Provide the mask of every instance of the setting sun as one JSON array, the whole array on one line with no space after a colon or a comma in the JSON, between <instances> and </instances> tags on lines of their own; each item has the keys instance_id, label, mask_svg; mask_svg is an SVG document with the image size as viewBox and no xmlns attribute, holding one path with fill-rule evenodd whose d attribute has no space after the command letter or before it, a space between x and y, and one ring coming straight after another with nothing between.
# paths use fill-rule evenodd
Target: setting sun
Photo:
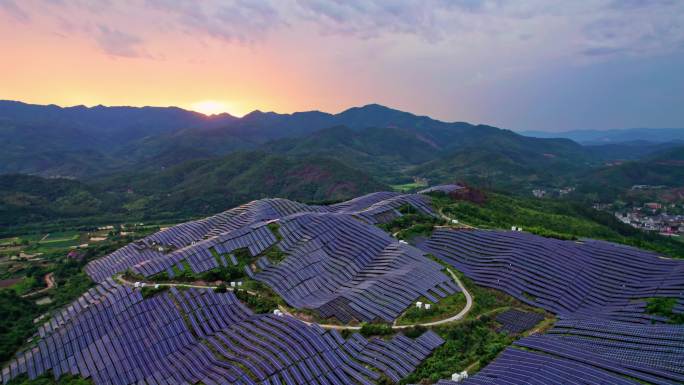
<instances>
[{"instance_id":1,"label":"setting sun","mask_svg":"<svg viewBox=\"0 0 684 385\"><path fill-rule=\"evenodd\" d=\"M197 112L207 115L211 115L223 113L230 113L230 109L228 104L220 101L212 100L206 100L197 102L191 104L189 108Z\"/></svg>"}]
</instances>

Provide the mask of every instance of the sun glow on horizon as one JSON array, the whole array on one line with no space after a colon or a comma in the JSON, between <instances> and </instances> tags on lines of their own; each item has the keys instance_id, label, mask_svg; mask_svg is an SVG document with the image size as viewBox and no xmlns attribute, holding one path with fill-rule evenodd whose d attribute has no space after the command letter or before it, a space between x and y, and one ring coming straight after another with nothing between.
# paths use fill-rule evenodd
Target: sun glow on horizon
<instances>
[{"instance_id":1,"label":"sun glow on horizon","mask_svg":"<svg viewBox=\"0 0 684 385\"><path fill-rule=\"evenodd\" d=\"M203 100L190 104L189 107L192 110L203 114L208 116L217 114L226 113L233 115L236 113L234 107L225 102L214 100Z\"/></svg>"}]
</instances>

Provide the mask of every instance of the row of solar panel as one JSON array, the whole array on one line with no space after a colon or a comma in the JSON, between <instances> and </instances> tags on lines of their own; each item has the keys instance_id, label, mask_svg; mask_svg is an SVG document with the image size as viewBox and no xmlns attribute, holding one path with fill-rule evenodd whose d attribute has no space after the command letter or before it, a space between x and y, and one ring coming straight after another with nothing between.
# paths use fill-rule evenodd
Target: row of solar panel
<instances>
[{"instance_id":1,"label":"row of solar panel","mask_svg":"<svg viewBox=\"0 0 684 385\"><path fill-rule=\"evenodd\" d=\"M347 202L330 206L311 206L283 199L266 199L253 201L222 213L200 220L180 224L156 233L116 251L106 257L90 262L86 267L86 272L98 283L117 273L125 271L134 266L149 263L165 256L168 251L184 249L199 242L242 229L245 233L250 232L249 225L280 218L300 212L335 212L353 214L373 223L377 222L376 216L384 212L395 212L394 209L404 204L410 204L427 213L433 213L424 196L386 192L369 194ZM214 263L202 264L203 258L199 258L198 263L192 267L198 272L215 267ZM155 266L149 270L141 265L140 269L142 274L154 274L162 271L171 264L167 263L165 268L161 269ZM263 244L251 250L253 254L263 249Z\"/></svg>"},{"instance_id":2,"label":"row of solar panel","mask_svg":"<svg viewBox=\"0 0 684 385\"><path fill-rule=\"evenodd\" d=\"M598 241L573 242L545 238L522 232L438 229L423 246L426 251L434 254L461 271L478 284L502 290L524 302L566 316L573 315L643 323L664 322L663 318L645 313L646 307L645 299L653 297L673 297L684 298L684 261L663 259L654 254L629 247Z\"/></svg>"},{"instance_id":3,"label":"row of solar panel","mask_svg":"<svg viewBox=\"0 0 684 385\"><path fill-rule=\"evenodd\" d=\"M133 383L164 384L192 383L219 384L237 383L246 384L368 384L380 377L377 370L389 376L403 376L443 341L431 331L414 340L399 335L390 341L366 341L357 334L346 342L337 331L326 331L316 326L310 326L288 316L254 315L231 293L219 294L209 290L190 289L186 291L171 290L143 300L139 290L107 283L107 289L95 289L101 296L86 307L74 312L62 323L44 329L45 335L36 346L19 354L2 372L3 384L23 372L34 378L51 370L55 377L70 373L93 379L96 384L128 384ZM357 356L350 352L350 341L363 342ZM370 371L358 357L374 361Z\"/></svg>"},{"instance_id":4,"label":"row of solar panel","mask_svg":"<svg viewBox=\"0 0 684 385\"><path fill-rule=\"evenodd\" d=\"M519 311L520 310L513 309L503 312L496 316L495 320L503 326L498 330L510 333L521 333L533 327L544 319L544 315L539 313Z\"/></svg>"},{"instance_id":5,"label":"row of solar panel","mask_svg":"<svg viewBox=\"0 0 684 385\"><path fill-rule=\"evenodd\" d=\"M372 226L360 222L347 215L326 213L307 213L285 218L280 221L280 230L283 240L279 245L289 257L275 265L261 260L259 264L261 271L253 276L270 286L293 307L315 310L324 317L334 317L346 323L352 319L367 321L379 320L392 321L417 298L424 296L435 302L448 295L456 292L458 288L448 276L441 272L442 266L426 258L422 252L410 246L401 244L387 234Z\"/></svg>"}]
</instances>

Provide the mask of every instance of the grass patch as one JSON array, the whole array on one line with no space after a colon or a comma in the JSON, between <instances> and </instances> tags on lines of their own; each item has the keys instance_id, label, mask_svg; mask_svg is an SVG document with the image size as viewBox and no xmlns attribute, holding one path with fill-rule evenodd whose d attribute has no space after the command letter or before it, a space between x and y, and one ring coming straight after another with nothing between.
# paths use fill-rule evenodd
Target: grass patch
<instances>
[{"instance_id":1,"label":"grass patch","mask_svg":"<svg viewBox=\"0 0 684 385\"><path fill-rule=\"evenodd\" d=\"M260 256L264 256L268 258L268 260L274 264L277 264L283 261L287 256L277 245L273 245L264 251Z\"/></svg>"},{"instance_id":2,"label":"grass patch","mask_svg":"<svg viewBox=\"0 0 684 385\"><path fill-rule=\"evenodd\" d=\"M478 362L480 367L484 366L493 359L500 352L513 342L514 338L503 333L498 333L494 322L488 315L484 317L450 325L442 325L432 329L445 340L444 344L438 348L410 374L400 382L400 384L434 382L444 378L450 378L452 373L461 371L467 368L472 364Z\"/></svg>"},{"instance_id":3,"label":"grass patch","mask_svg":"<svg viewBox=\"0 0 684 385\"><path fill-rule=\"evenodd\" d=\"M402 314L397 320L397 325L403 325L438 321L447 318L456 314L465 307L466 303L465 295L461 292L459 292L441 299L438 303L434 304L429 301L424 296L417 300L425 304L430 303L432 307L428 310L424 309L425 308L420 309L413 305Z\"/></svg>"},{"instance_id":4,"label":"grass patch","mask_svg":"<svg viewBox=\"0 0 684 385\"><path fill-rule=\"evenodd\" d=\"M142 288L141 289L141 293L144 299L150 298L160 293L168 290L170 286L160 286L156 288L153 286L146 286Z\"/></svg>"},{"instance_id":5,"label":"grass patch","mask_svg":"<svg viewBox=\"0 0 684 385\"><path fill-rule=\"evenodd\" d=\"M360 331L361 335L367 338L373 336L385 336L393 334L394 332L391 325L386 323L362 323Z\"/></svg>"},{"instance_id":6,"label":"grass patch","mask_svg":"<svg viewBox=\"0 0 684 385\"><path fill-rule=\"evenodd\" d=\"M423 188L427 187L427 183L421 183L411 182L413 183L398 184L390 185L391 188L395 191L404 193L406 192L410 192Z\"/></svg>"},{"instance_id":7,"label":"grass patch","mask_svg":"<svg viewBox=\"0 0 684 385\"><path fill-rule=\"evenodd\" d=\"M422 213L410 205L403 205L398 210L402 215L388 223L379 225L380 228L392 234L396 234L396 238L408 240L418 236L431 236L435 226L446 224L443 219Z\"/></svg>"},{"instance_id":8,"label":"grass patch","mask_svg":"<svg viewBox=\"0 0 684 385\"><path fill-rule=\"evenodd\" d=\"M646 313L660 316L668 318L668 322L674 324L684 324L684 314L677 314L673 312L673 310L677 303L677 298L671 297L658 297L654 298L648 298L647 301Z\"/></svg>"},{"instance_id":9,"label":"grass patch","mask_svg":"<svg viewBox=\"0 0 684 385\"><path fill-rule=\"evenodd\" d=\"M440 379L449 378L453 373L468 369L470 375L486 365L492 360L504 349L515 341L520 336L497 332L499 325L494 319L495 315L510 308L515 308L526 311L533 311L540 312L541 310L527 305L500 291L475 285L471 280L455 269L448 268L456 274L473 298L473 307L464 320L457 322L437 326L430 328L445 340L444 344L438 348L408 376L402 380L399 384L420 383L434 383ZM548 320L552 319L551 314L545 313ZM548 327L553 321L545 321ZM445 266L444 262L438 261Z\"/></svg>"},{"instance_id":10,"label":"grass patch","mask_svg":"<svg viewBox=\"0 0 684 385\"><path fill-rule=\"evenodd\" d=\"M467 201L451 199L447 196L431 195L433 206L448 216L476 227L507 230L514 226L521 226L523 230L543 236L561 239L594 238L625 244L650 250L677 258L684 258L684 242L652 233L642 231L620 222L611 213L595 210L587 203L557 200L518 197L494 193L487 193L484 203L478 204Z\"/></svg>"},{"instance_id":11,"label":"grass patch","mask_svg":"<svg viewBox=\"0 0 684 385\"><path fill-rule=\"evenodd\" d=\"M268 222L267 226L271 231L274 235L276 237L277 241L281 241L283 238L279 231L280 229L280 224L274 221L269 223Z\"/></svg>"},{"instance_id":12,"label":"grass patch","mask_svg":"<svg viewBox=\"0 0 684 385\"><path fill-rule=\"evenodd\" d=\"M258 314L270 313L285 302L271 289L267 286L257 281L250 281L245 283L249 290L255 294L248 293L247 290L241 289L234 290L235 295L253 311Z\"/></svg>"}]
</instances>

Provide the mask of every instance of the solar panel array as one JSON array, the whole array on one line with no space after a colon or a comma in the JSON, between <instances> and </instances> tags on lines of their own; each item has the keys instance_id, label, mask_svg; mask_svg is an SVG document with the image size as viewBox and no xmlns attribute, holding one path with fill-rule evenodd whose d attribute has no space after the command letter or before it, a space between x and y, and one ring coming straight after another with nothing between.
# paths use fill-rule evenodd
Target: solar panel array
<instances>
[{"instance_id":1,"label":"solar panel array","mask_svg":"<svg viewBox=\"0 0 684 385\"><path fill-rule=\"evenodd\" d=\"M167 254L193 253L185 249L199 249L192 247L199 243L238 230L248 233L249 225L278 218L302 211L319 211L324 209L283 199L264 199L253 201L222 213L203 219L180 224L158 232L140 240L132 243L104 257L90 262L86 267L86 271L93 280L100 282L117 273L123 272L139 264L148 264L153 260L164 258ZM204 271L200 265L192 267Z\"/></svg>"},{"instance_id":2,"label":"solar panel array","mask_svg":"<svg viewBox=\"0 0 684 385\"><path fill-rule=\"evenodd\" d=\"M418 364L428 356L430 352L441 345L444 341L435 332L427 331L413 341L399 333L389 341L378 338L373 338L369 342L358 334L352 335L343 345L346 351L353 357L361 363L378 369L394 382L398 382L414 370Z\"/></svg>"},{"instance_id":3,"label":"solar panel array","mask_svg":"<svg viewBox=\"0 0 684 385\"><path fill-rule=\"evenodd\" d=\"M254 225L250 225L198 242L193 245L162 255L154 259L147 260L132 266L131 270L135 273L148 277L164 271L169 271L174 265L183 270L182 261L186 261L194 273L200 273L219 267L219 261L226 267L228 261L217 260L211 250L213 250L220 255L228 254L238 249L247 248L252 256L256 256L271 246L276 242L276 237L268 228L266 222L261 222Z\"/></svg>"},{"instance_id":4,"label":"solar panel array","mask_svg":"<svg viewBox=\"0 0 684 385\"><path fill-rule=\"evenodd\" d=\"M92 379L95 384L192 384L200 382L207 385L222 384L336 384L370 384L383 373L395 379L403 377L443 341L434 332L427 332L415 340L399 335L388 341L377 340L367 341L357 334L346 340L335 330L326 331L317 326L310 326L290 316L256 315L239 302L232 293L216 293L210 290L193 289L178 292L175 288L143 300L140 290L118 285L108 279L94 290L99 294L80 298L42 327L39 340L34 347L20 353L2 371L3 384L25 372L32 379L51 371L56 378L68 373Z\"/></svg>"},{"instance_id":5,"label":"solar panel array","mask_svg":"<svg viewBox=\"0 0 684 385\"><path fill-rule=\"evenodd\" d=\"M544 315L539 313L531 312L526 312L514 309L503 312L496 316L495 320L503 326L498 330L510 333L521 333L533 327L544 319Z\"/></svg>"},{"instance_id":6,"label":"solar panel array","mask_svg":"<svg viewBox=\"0 0 684 385\"><path fill-rule=\"evenodd\" d=\"M425 257L423 252L411 246L399 242L378 228L363 223L347 215L328 213L303 213L285 218L280 221L280 233L283 239L279 246L289 257L276 265L262 264L262 270L255 275L255 279L265 282L291 305L298 308L314 309L324 318L335 317L345 323L353 319L365 321L379 320L392 321L415 300L423 296L434 302L460 290L450 277L441 272L441 265Z\"/></svg>"},{"instance_id":7,"label":"solar panel array","mask_svg":"<svg viewBox=\"0 0 684 385\"><path fill-rule=\"evenodd\" d=\"M675 325L648 325L600 320L574 319L559 320L556 325L544 335L535 335L518 340L514 345L524 348L524 351L515 347L509 348L492 363L465 383L469 385L474 384L502 384L539 383L575 383L638 384L637 380L642 383L665 384L684 384L684 327Z\"/></svg>"},{"instance_id":8,"label":"solar panel array","mask_svg":"<svg viewBox=\"0 0 684 385\"><path fill-rule=\"evenodd\" d=\"M593 385L597 384L612 385L638 385L638 382L622 377L621 375L570 360L540 353L513 348L507 348L492 362L475 375L462 382L463 385L509 385L532 384L576 384Z\"/></svg>"},{"instance_id":9,"label":"solar panel array","mask_svg":"<svg viewBox=\"0 0 684 385\"><path fill-rule=\"evenodd\" d=\"M405 205L410 205L417 209L423 213L432 215L434 213L427 198L418 194L403 194L391 192L380 192L370 194L350 200L346 202L329 206L331 212L351 214L362 219L366 222L371 224L386 223L396 218L400 215L397 209Z\"/></svg>"},{"instance_id":10,"label":"solar panel array","mask_svg":"<svg viewBox=\"0 0 684 385\"><path fill-rule=\"evenodd\" d=\"M598 318L620 321L648 323L665 321L662 317L645 313L647 297L671 297L684 298L684 261L667 259L646 251L606 242L590 240L578 242L545 238L524 232L438 229L429 240L422 245L423 249L437 256L453 266L480 285L499 289L528 304L542 308L563 316Z\"/></svg>"},{"instance_id":11,"label":"solar panel array","mask_svg":"<svg viewBox=\"0 0 684 385\"><path fill-rule=\"evenodd\" d=\"M254 229L265 222L302 212L332 212L352 215L366 222L373 224L388 222L401 214L395 209L403 205L412 205L426 214L434 214L426 197L415 194L403 194L387 192L369 194L343 203L330 206L311 206L283 199L265 199L253 201L222 213L200 220L180 224L158 232L143 239L130 244L104 257L89 263L85 270L94 281L101 282L117 273L133 268L136 272L147 276L163 271L183 259L188 259L193 272L201 272L217 267L217 262L210 258L209 248L232 240L241 247L249 247L251 252L258 253L268 244L273 243L274 239Z\"/></svg>"},{"instance_id":12,"label":"solar panel array","mask_svg":"<svg viewBox=\"0 0 684 385\"><path fill-rule=\"evenodd\" d=\"M291 305L298 308L313 309L326 318L335 317L345 322L356 320L364 321L379 320L392 321L415 300L423 296L434 302L459 290L452 280L442 272L439 264L426 258L420 250L403 244L371 224L400 214L396 208L408 204L425 213L432 214L427 198L421 195L380 192L330 206L309 206L281 199L255 201L216 216L167 229L123 248L88 265L86 270L95 280L104 279L127 269L146 278L164 272L173 279L176 271L189 267L194 274L237 263L233 252L246 247L253 258L275 244L288 256L277 265L263 256L256 261L256 272L249 266L244 266L245 273L251 278L267 283ZM268 225L272 220L279 223L281 243Z\"/></svg>"},{"instance_id":13,"label":"solar panel array","mask_svg":"<svg viewBox=\"0 0 684 385\"><path fill-rule=\"evenodd\" d=\"M542 335L534 335L519 340L476 375L467 380L465 384L576 383L589 384L636 384L640 383L669 384L684 384L684 326L667 324L664 317L646 313L647 298L657 297L677 298L675 311L684 298L684 261L664 258L652 253L629 247L601 241L585 240L578 242L549 239L522 232L439 229L421 247L452 265L480 285L499 289L528 304L546 309L559 315L560 319L551 330ZM504 313L497 318L505 328L525 323L519 330L528 328L537 321L522 321L520 314Z\"/></svg>"}]
</instances>

